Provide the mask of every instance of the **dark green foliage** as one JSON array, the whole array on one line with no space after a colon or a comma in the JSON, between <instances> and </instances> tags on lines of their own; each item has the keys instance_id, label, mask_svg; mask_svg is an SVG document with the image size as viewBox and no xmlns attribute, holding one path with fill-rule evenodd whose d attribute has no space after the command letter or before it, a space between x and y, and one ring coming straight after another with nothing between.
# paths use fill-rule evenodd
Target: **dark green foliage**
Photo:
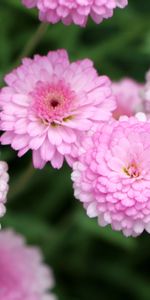
<instances>
[{"instance_id":1,"label":"dark green foliage","mask_svg":"<svg viewBox=\"0 0 150 300\"><path fill-rule=\"evenodd\" d=\"M17 158L16 153L8 147L2 147L0 159L6 159L10 166L10 189L7 207L7 213L2 222L3 227L12 227L25 235L29 243L39 245L42 249L45 256L45 261L53 267L57 284L55 290L61 300L116 300L125 299L150 300L149 272L150 260L150 236L145 233L137 239L123 237L120 233L114 232L109 228L103 229L98 227L96 221L88 218L80 203L73 198L73 192L70 177L70 169L65 165L62 170L57 171L48 166L41 171L32 169L30 153L21 159ZM72 60L88 57L94 61L98 71L109 76L114 80L126 76L130 76L143 83L145 74L150 65L150 0L129 0L129 7L123 10L118 9L112 19L105 21L97 27L91 20L85 30L73 25L68 27L58 24L54 26L41 27L37 36L36 32L40 23L37 18L37 12L33 10L28 10L21 5L21 0L0 0L0 85L3 86L3 75L20 63L20 57L28 52L32 55L36 53L46 54L51 49L64 48L68 50Z\"/></svg>"}]
</instances>

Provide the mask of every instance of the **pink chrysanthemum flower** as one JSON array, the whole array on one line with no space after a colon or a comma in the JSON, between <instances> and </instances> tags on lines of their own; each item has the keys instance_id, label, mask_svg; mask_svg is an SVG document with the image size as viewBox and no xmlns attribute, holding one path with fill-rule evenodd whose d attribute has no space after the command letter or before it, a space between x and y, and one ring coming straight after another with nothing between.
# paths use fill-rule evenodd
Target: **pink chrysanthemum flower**
<instances>
[{"instance_id":1,"label":"pink chrysanthemum flower","mask_svg":"<svg viewBox=\"0 0 150 300\"><path fill-rule=\"evenodd\" d=\"M144 229L150 233L150 122L143 122L133 118L129 119L125 117L118 121L114 120L107 123L105 122L100 125L99 129L92 137L90 141L84 143L84 152L79 156L78 161L74 163L73 168L72 179L74 182L75 197L83 202L89 217L98 217L98 221L101 226L111 225L114 230L122 230L125 236L136 236L142 233Z\"/></svg>"},{"instance_id":2,"label":"pink chrysanthemum flower","mask_svg":"<svg viewBox=\"0 0 150 300\"><path fill-rule=\"evenodd\" d=\"M10 230L2 230L0 233L0 299L5 300L57 300L54 296L47 291L53 287L53 277L51 271L48 267L43 264L42 260L42 256L38 249L36 248L26 246L23 238L19 235Z\"/></svg>"},{"instance_id":3,"label":"pink chrysanthemum flower","mask_svg":"<svg viewBox=\"0 0 150 300\"><path fill-rule=\"evenodd\" d=\"M2 161L0 161L0 217L2 217L5 213L6 209L4 205L7 199L8 187L9 189L8 184L9 176L7 172L8 170L8 166L6 162Z\"/></svg>"},{"instance_id":4,"label":"pink chrysanthemum flower","mask_svg":"<svg viewBox=\"0 0 150 300\"><path fill-rule=\"evenodd\" d=\"M102 120L107 120L112 116L112 111L116 106L112 93L110 80L105 76L99 76L93 67L93 63L87 59L71 63L69 62L67 54L65 50L60 50L55 52L51 52L46 56L42 57L37 55L32 59L24 59L22 65L4 78L8 86L2 89L0 95L0 103L2 110L0 114L1 122L0 124L1 130L6 131L1 138L1 144L11 144L12 148L19 151L18 155L21 156L30 149L33 151L33 162L35 167L42 168L49 161L54 168L60 168L63 163L64 157L70 162L75 155L77 145L83 134L91 128L93 124Z\"/></svg>"},{"instance_id":5,"label":"pink chrysanthemum flower","mask_svg":"<svg viewBox=\"0 0 150 300\"><path fill-rule=\"evenodd\" d=\"M128 4L128 0L70 0L46 0L48 1L42 0L22 0L23 4L29 8L36 7L39 9L39 16L41 21L53 23L53 24L62 21L66 25L70 25L68 24L74 23L81 26L85 26L87 22L89 16L98 24L105 19L112 17L114 9L118 7L123 8Z\"/></svg>"},{"instance_id":6,"label":"pink chrysanthemum flower","mask_svg":"<svg viewBox=\"0 0 150 300\"><path fill-rule=\"evenodd\" d=\"M132 79L128 78L125 78L118 82L114 82L112 86L113 88L114 95L116 96L117 107L115 111L113 113L114 118L119 119L119 117L123 115L127 115L129 117L135 115L137 112L142 111L143 111L143 105L142 101L141 92L143 85L138 83Z\"/></svg>"}]
</instances>

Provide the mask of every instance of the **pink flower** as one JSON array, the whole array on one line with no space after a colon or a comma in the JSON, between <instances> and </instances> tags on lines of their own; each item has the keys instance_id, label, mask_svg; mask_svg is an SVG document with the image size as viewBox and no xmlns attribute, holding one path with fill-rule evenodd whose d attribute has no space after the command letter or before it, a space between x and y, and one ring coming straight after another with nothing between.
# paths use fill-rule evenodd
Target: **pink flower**
<instances>
[{"instance_id":1,"label":"pink flower","mask_svg":"<svg viewBox=\"0 0 150 300\"><path fill-rule=\"evenodd\" d=\"M41 0L22 0L23 4L29 8L33 7L37 7L39 10L39 14L40 20L52 23L56 23L62 21L66 26L73 22L74 23L81 26L85 26L87 22L89 15L98 24L104 20L113 16L113 10L117 7L124 8L128 4L128 0L47 0L49 1Z\"/></svg>"},{"instance_id":2,"label":"pink flower","mask_svg":"<svg viewBox=\"0 0 150 300\"><path fill-rule=\"evenodd\" d=\"M98 221L101 226L111 225L114 230L122 230L125 236L136 236L142 233L144 229L150 233L150 122L144 122L140 121L135 118L130 118L124 117L118 121L114 120L103 123L92 137L90 142L85 142L84 153L81 154L77 162L74 163L72 177L74 184L75 197L83 203L89 217L98 217Z\"/></svg>"},{"instance_id":3,"label":"pink flower","mask_svg":"<svg viewBox=\"0 0 150 300\"><path fill-rule=\"evenodd\" d=\"M53 287L53 277L51 271L48 267L43 264L42 260L42 256L38 249L36 248L26 246L23 238L19 235L10 230L2 230L0 233L0 295L0 299L7 300L57 300L52 294L48 293L48 289Z\"/></svg>"},{"instance_id":4,"label":"pink flower","mask_svg":"<svg viewBox=\"0 0 150 300\"><path fill-rule=\"evenodd\" d=\"M138 111L143 111L143 107L142 102L141 92L143 85L138 83L132 79L128 78L125 78L118 82L114 82L112 86L113 86L113 91L116 97L117 104L117 108L116 109L113 113L114 118L118 119L121 115L126 115L129 117L135 115L135 113L140 112Z\"/></svg>"},{"instance_id":5,"label":"pink flower","mask_svg":"<svg viewBox=\"0 0 150 300\"><path fill-rule=\"evenodd\" d=\"M8 184L9 176L7 172L8 168L8 166L6 162L2 161L0 161L0 217L1 217L5 214L6 210L5 206L4 205L7 199L8 188Z\"/></svg>"},{"instance_id":6,"label":"pink flower","mask_svg":"<svg viewBox=\"0 0 150 300\"><path fill-rule=\"evenodd\" d=\"M36 168L43 168L46 162L50 162L54 168L60 168L63 163L64 157L70 162L75 157L77 146L83 134L93 126L93 123L97 123L102 120L108 120L111 116L116 104L112 95L111 84L109 79L105 76L99 77L91 61L87 59L80 61L70 63L65 49L53 52L49 52L47 56L42 57L37 55L32 59L23 59L22 65L4 78L8 86L2 89L0 95L0 105L2 108L0 115L1 120L0 124L1 130L6 131L1 137L1 144L11 144L12 148L19 151L17 155L21 156L31 149L33 152L33 163Z\"/></svg>"}]
</instances>

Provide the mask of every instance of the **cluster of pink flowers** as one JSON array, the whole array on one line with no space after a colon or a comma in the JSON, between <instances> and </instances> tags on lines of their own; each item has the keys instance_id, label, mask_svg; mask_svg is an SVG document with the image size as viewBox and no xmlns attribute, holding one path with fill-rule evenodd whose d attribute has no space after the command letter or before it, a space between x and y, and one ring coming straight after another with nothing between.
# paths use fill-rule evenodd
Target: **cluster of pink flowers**
<instances>
[{"instance_id":1,"label":"cluster of pink flowers","mask_svg":"<svg viewBox=\"0 0 150 300\"><path fill-rule=\"evenodd\" d=\"M66 50L50 51L46 56L36 55L32 58L24 58L21 65L5 76L6 86L0 90L0 129L3 133L0 138L1 145L9 145L18 152L19 158L31 150L34 168L43 168L47 162L54 168L61 168L65 159L73 169L72 176L75 197L81 201L89 217L97 217L101 226L111 225L114 230L120 230L127 236L136 236L142 233L144 229L150 233L150 123L149 119L150 111L150 71L147 75L147 82L144 86L128 78L112 83L107 76L100 76L95 69L91 60L85 59L70 63ZM8 300L51 300L55 298L46 291L52 286L52 278L50 270L42 264L40 253L36 249L28 248L21 237L16 235L11 231L2 231L0 235L0 298ZM52 23L62 22L67 25L73 23L81 26L85 26L90 16L97 24L112 16L114 11L117 7L124 8L127 4L128 0L76 0L72 1L64 0L21 0L27 8L38 7L40 20ZM0 217L5 213L5 203L8 190L8 183L7 164L0 161Z\"/></svg>"},{"instance_id":2,"label":"cluster of pink flowers","mask_svg":"<svg viewBox=\"0 0 150 300\"><path fill-rule=\"evenodd\" d=\"M5 77L6 87L2 88L0 94L0 105L1 109L0 116L0 129L4 132L0 139L2 145L10 144L13 149L17 150L20 157L28 151L32 150L34 168L43 168L48 161L55 168L60 168L65 158L73 169L72 178L74 185L75 197L82 201L89 217L97 216L100 226L110 224L114 230L122 230L126 236L136 236L144 230L150 231L150 166L149 162L150 146L150 124L144 102L142 97L145 91L145 101L148 101L149 93L149 83L144 86L130 79L125 78L119 82L112 83L107 76L99 76L95 69L91 60L87 59L70 63L66 50L50 51L47 56L36 55L33 59L25 58L20 66ZM143 111L136 117L136 112Z\"/></svg>"},{"instance_id":3,"label":"cluster of pink flowers","mask_svg":"<svg viewBox=\"0 0 150 300\"><path fill-rule=\"evenodd\" d=\"M1 145L9 145L18 152L19 158L31 150L34 167L41 169L49 162L53 168L61 168L65 159L72 168L72 178L75 197L81 201L89 217L97 217L100 226L111 225L112 229L122 231L125 236L137 236L145 230L150 234L150 70L147 74L145 87L132 79L126 78L118 82L113 82L106 76L99 75L90 59L85 59L70 63L66 50L51 51L45 56L36 55L32 58L24 58L21 65L5 76L6 86L0 90L0 131L3 131L0 140ZM51 292L54 282L51 269L44 265L39 249L27 246L22 236L18 235L11 230L1 230L0 235L0 299L7 300L57 300ZM23 4L29 8L38 7L40 20L54 24L60 21L67 25L74 23L81 26L85 26L90 16L95 23L99 23L113 15L114 10L118 7L123 8L128 4L128 0L22 0ZM8 167L6 162L0 161L0 217L4 215L8 189Z\"/></svg>"},{"instance_id":4,"label":"cluster of pink flowers","mask_svg":"<svg viewBox=\"0 0 150 300\"><path fill-rule=\"evenodd\" d=\"M0 233L0 299L5 300L57 300L48 290L52 288L54 283L53 276L51 271L48 267L43 264L42 260L42 256L39 249L27 246L24 241L23 237L17 234L11 230L2 230Z\"/></svg>"},{"instance_id":5,"label":"cluster of pink flowers","mask_svg":"<svg viewBox=\"0 0 150 300\"><path fill-rule=\"evenodd\" d=\"M128 4L128 0L85 0L87 1L79 0L50 0L46 1L42 0L22 0L23 4L28 8L37 7L39 11L39 17L41 21L53 23L54 24L61 21L66 25L70 25L68 24L74 23L81 26L85 26L87 22L89 16L98 24L102 22L104 18L105 19L112 17L113 11L116 7L124 8Z\"/></svg>"}]
</instances>

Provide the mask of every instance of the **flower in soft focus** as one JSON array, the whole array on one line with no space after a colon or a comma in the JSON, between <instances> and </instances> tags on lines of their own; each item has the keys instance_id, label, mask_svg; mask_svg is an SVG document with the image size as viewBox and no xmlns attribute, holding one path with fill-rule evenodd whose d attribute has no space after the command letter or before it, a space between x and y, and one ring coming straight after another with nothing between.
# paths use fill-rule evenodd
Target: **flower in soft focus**
<instances>
[{"instance_id":1,"label":"flower in soft focus","mask_svg":"<svg viewBox=\"0 0 150 300\"><path fill-rule=\"evenodd\" d=\"M81 26L85 26L87 22L89 16L98 24L105 19L112 17L114 9L118 7L123 8L128 4L128 0L70 0L46 0L48 1L42 0L22 0L23 4L29 8L33 7L37 7L39 10L39 16L41 21L53 23L53 24L62 21L66 25L72 24L72 22L76 24Z\"/></svg>"},{"instance_id":2,"label":"flower in soft focus","mask_svg":"<svg viewBox=\"0 0 150 300\"><path fill-rule=\"evenodd\" d=\"M112 92L110 80L105 76L99 76L93 66L93 62L87 59L71 63L69 61L67 54L65 50L59 50L42 57L37 55L32 59L23 59L23 64L4 78L8 86L3 88L0 93L0 105L2 108L0 115L1 120L0 125L1 130L6 131L1 137L1 144L11 144L12 148L19 151L18 155L22 157L29 149L33 150L33 163L35 167L42 168L49 161L54 168L59 168L63 165L64 156L69 163L75 157L77 144L81 139L83 134L93 126L94 122L97 123L102 120L107 120L111 117L113 108L115 110L116 104Z\"/></svg>"},{"instance_id":3,"label":"flower in soft focus","mask_svg":"<svg viewBox=\"0 0 150 300\"><path fill-rule=\"evenodd\" d=\"M7 199L8 187L9 189L8 184L9 176L7 172L8 170L8 166L6 162L2 161L0 161L0 217L2 217L5 213L6 209L4 205Z\"/></svg>"},{"instance_id":4,"label":"flower in soft focus","mask_svg":"<svg viewBox=\"0 0 150 300\"><path fill-rule=\"evenodd\" d=\"M142 96L143 101L144 111L148 117L149 119L150 115L150 71L148 71L146 75L146 83L143 89L141 94Z\"/></svg>"},{"instance_id":5,"label":"flower in soft focus","mask_svg":"<svg viewBox=\"0 0 150 300\"><path fill-rule=\"evenodd\" d=\"M117 107L115 111L113 113L114 118L119 119L120 116L122 115L126 115L129 117L135 115L137 112L142 111L143 111L143 103L141 95L141 92L143 85L138 83L132 79L128 78L125 78L118 82L114 82L112 85L114 94L116 97Z\"/></svg>"},{"instance_id":6,"label":"flower in soft focus","mask_svg":"<svg viewBox=\"0 0 150 300\"><path fill-rule=\"evenodd\" d=\"M5 300L57 300L52 294L47 291L53 287L53 276L49 268L43 264L42 260L42 256L40 252L37 248L26 246L23 237L10 230L2 230L0 233L0 299Z\"/></svg>"},{"instance_id":7,"label":"flower in soft focus","mask_svg":"<svg viewBox=\"0 0 150 300\"><path fill-rule=\"evenodd\" d=\"M150 233L150 121L143 122L133 117L129 119L126 116L118 121L114 120L109 122L105 122L99 126L99 130L92 136L90 142L84 143L85 147L84 152L79 156L78 161L74 163L72 177L74 184L75 197L83 203L89 217L98 217L98 221L101 226L111 225L114 230L122 230L125 236L136 236L142 233L144 229Z\"/></svg>"}]
</instances>

